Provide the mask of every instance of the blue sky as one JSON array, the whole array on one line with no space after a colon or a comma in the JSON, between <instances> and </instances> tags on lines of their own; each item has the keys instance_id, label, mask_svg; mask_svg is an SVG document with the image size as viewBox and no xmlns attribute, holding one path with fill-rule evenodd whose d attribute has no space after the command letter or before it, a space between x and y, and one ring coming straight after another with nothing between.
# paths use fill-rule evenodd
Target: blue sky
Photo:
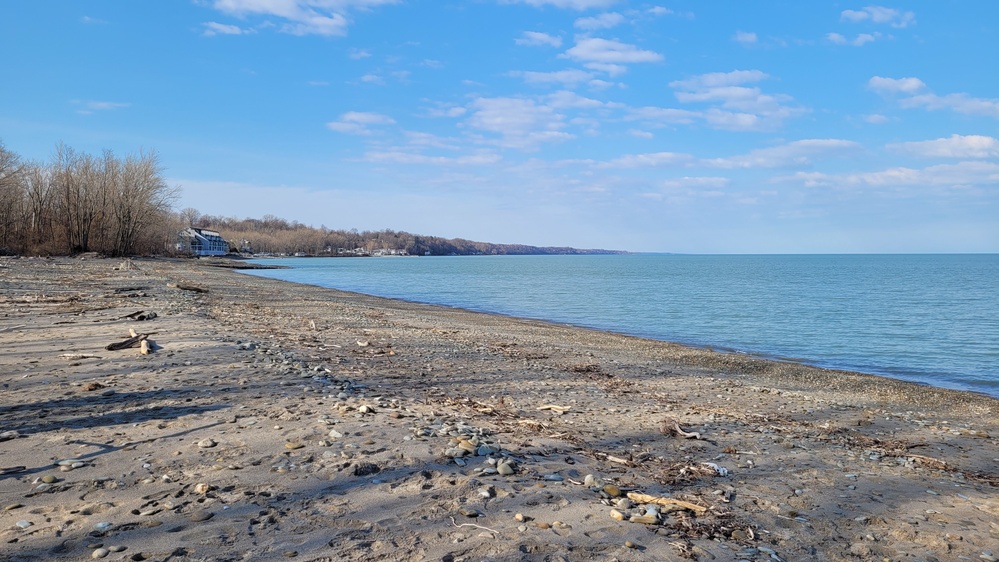
<instances>
[{"instance_id":1,"label":"blue sky","mask_svg":"<svg viewBox=\"0 0 999 562\"><path fill-rule=\"evenodd\" d=\"M633 2L622 0L184 0L153 2L126 0L21 0L4 3L0 27L5 79L0 91L0 141L25 158L48 161L58 141L87 152L157 150L169 182L183 190L177 208L193 207L206 214L258 218L268 214L329 228L385 229L494 242L679 252L728 253L925 252L998 252L999 235L999 1L865 3L808 1Z\"/></svg>"}]
</instances>

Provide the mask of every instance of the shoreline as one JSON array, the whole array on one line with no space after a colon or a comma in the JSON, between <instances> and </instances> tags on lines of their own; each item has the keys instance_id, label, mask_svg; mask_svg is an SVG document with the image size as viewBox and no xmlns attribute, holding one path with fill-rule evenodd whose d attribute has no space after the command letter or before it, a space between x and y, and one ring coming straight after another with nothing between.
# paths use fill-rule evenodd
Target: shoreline
<instances>
[{"instance_id":1,"label":"shoreline","mask_svg":"<svg viewBox=\"0 0 999 562\"><path fill-rule=\"evenodd\" d=\"M912 555L989 560L999 542L999 401L983 394L938 388L882 377L716 352L585 328L377 297L247 275L191 260L21 259L0 261L0 378L4 388L0 414L0 531L11 560L82 559L99 554L123 560L230 560L299 558L305 560L819 560L914 559ZM105 345L128 337L129 329L153 334L155 352L105 351ZM141 309L158 315L139 323L126 317Z\"/></svg>"},{"instance_id":2,"label":"shoreline","mask_svg":"<svg viewBox=\"0 0 999 562\"><path fill-rule=\"evenodd\" d=\"M397 297L390 297L342 289L335 287L267 277L261 277L269 280L364 296L378 299L464 311L477 314L494 315L507 318L528 320L584 330L588 330L668 344L707 352L772 362L797 365L804 367L837 373L845 373L883 378L933 389L970 393L999 400L999 388L992 392L955 380L952 386L946 386L938 382L927 381L916 375L905 376L888 374L891 368L884 368L883 372L860 370L837 366L833 363L826 365L822 361L799 357L788 357L749 350L743 350L718 344L699 344L680 340L660 339L650 335L645 335L595 326L528 316L523 316L485 309L467 308L461 306L413 300ZM258 268L233 268L238 269L294 269L290 266L265 266ZM251 270L247 275L254 276Z\"/></svg>"}]
</instances>

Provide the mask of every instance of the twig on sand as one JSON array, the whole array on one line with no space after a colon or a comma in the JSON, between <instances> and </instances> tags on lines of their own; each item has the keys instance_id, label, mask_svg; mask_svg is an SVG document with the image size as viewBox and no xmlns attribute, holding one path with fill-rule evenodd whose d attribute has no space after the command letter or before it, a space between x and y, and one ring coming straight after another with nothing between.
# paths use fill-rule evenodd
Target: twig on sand
<instances>
[{"instance_id":1,"label":"twig on sand","mask_svg":"<svg viewBox=\"0 0 999 562\"><path fill-rule=\"evenodd\" d=\"M450 516L453 525L458 528L464 527L468 526L488 531L493 533L497 535L500 533L493 529L475 524L467 523L461 524L457 524L455 520L454 516Z\"/></svg>"}]
</instances>

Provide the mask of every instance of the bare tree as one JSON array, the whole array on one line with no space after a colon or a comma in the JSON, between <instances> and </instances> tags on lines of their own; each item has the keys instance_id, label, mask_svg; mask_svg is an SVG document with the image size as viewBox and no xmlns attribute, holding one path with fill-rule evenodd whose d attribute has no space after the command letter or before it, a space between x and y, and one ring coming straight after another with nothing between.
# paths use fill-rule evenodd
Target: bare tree
<instances>
[{"instance_id":1,"label":"bare tree","mask_svg":"<svg viewBox=\"0 0 999 562\"><path fill-rule=\"evenodd\" d=\"M170 213L172 203L177 197L177 190L169 187L163 178L158 156L155 152L141 152L136 155L129 155L121 166L120 178L117 182L110 213L112 237L112 243L108 251L113 255L127 255L133 252L143 234L147 234L154 222Z\"/></svg>"},{"instance_id":2,"label":"bare tree","mask_svg":"<svg viewBox=\"0 0 999 562\"><path fill-rule=\"evenodd\" d=\"M25 167L17 154L6 149L2 142L0 142L0 251L12 251L15 247L20 246L23 240L23 227L21 219L22 211Z\"/></svg>"}]
</instances>

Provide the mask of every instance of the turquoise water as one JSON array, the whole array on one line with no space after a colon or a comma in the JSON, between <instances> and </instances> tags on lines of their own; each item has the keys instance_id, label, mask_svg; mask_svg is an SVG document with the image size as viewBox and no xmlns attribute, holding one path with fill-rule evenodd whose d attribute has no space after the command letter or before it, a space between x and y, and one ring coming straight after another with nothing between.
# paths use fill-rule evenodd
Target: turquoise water
<instances>
[{"instance_id":1,"label":"turquoise water","mask_svg":"<svg viewBox=\"0 0 999 562\"><path fill-rule=\"evenodd\" d=\"M999 397L999 255L683 255L639 254L603 256L488 256L384 258L296 258L260 261L293 269L250 271L255 275L381 296L578 325L674 342L790 360L821 366L883 375L939 386L980 392Z\"/></svg>"}]
</instances>

